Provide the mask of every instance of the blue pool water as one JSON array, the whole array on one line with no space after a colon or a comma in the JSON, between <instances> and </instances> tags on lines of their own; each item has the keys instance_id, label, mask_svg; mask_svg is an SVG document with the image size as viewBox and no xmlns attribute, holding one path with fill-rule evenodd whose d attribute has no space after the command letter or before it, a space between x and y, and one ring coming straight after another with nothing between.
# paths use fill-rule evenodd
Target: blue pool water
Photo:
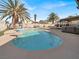
<instances>
[{"instance_id":1,"label":"blue pool water","mask_svg":"<svg viewBox=\"0 0 79 59\"><path fill-rule=\"evenodd\" d=\"M17 48L21 48L26 50L29 51L43 50L46 50L51 48L55 48L59 47L62 43L62 40L57 36L51 34L51 33L43 31L44 30L37 30L36 29L32 30L24 31L22 35L18 36L15 40L11 41L11 44L17 47Z\"/></svg>"}]
</instances>

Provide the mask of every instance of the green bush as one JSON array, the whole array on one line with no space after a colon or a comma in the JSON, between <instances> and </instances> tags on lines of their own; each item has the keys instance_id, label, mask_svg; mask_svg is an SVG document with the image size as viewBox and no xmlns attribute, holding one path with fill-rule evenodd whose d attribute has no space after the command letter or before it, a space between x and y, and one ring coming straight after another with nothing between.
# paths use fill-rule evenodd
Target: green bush
<instances>
[{"instance_id":1,"label":"green bush","mask_svg":"<svg viewBox=\"0 0 79 59\"><path fill-rule=\"evenodd\" d=\"M0 36L4 35L4 32L8 30L9 29L6 29L0 32Z\"/></svg>"},{"instance_id":2,"label":"green bush","mask_svg":"<svg viewBox=\"0 0 79 59\"><path fill-rule=\"evenodd\" d=\"M4 31L1 31L0 34L0 36L4 35Z\"/></svg>"}]
</instances>

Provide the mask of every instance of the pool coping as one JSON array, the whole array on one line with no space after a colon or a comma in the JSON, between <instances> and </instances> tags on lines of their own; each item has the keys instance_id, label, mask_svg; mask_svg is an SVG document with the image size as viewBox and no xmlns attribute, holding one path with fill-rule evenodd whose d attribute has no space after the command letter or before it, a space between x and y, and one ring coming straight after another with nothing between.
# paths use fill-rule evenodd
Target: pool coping
<instances>
[{"instance_id":1,"label":"pool coping","mask_svg":"<svg viewBox=\"0 0 79 59\"><path fill-rule=\"evenodd\" d=\"M0 46L2 46L6 44L16 38L18 37L16 36L23 34L19 32L17 32L14 30L9 30L5 32L3 36L0 36Z\"/></svg>"}]
</instances>

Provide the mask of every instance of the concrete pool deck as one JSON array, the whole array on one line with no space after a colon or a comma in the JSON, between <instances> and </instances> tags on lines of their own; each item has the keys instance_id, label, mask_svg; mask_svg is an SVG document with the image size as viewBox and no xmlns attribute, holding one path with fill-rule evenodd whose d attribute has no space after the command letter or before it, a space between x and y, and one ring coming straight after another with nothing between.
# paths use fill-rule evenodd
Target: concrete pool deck
<instances>
[{"instance_id":1,"label":"concrete pool deck","mask_svg":"<svg viewBox=\"0 0 79 59\"><path fill-rule=\"evenodd\" d=\"M9 43L6 44L0 47L0 59L79 59L79 35L67 33L64 33L59 30L55 29L50 29L51 33L52 33L60 37L60 39L61 37L64 42L60 47L52 49L46 50L48 51L43 51L29 52L22 49L17 48L13 46Z\"/></svg>"},{"instance_id":2,"label":"concrete pool deck","mask_svg":"<svg viewBox=\"0 0 79 59\"><path fill-rule=\"evenodd\" d=\"M9 30L3 33L5 34L2 36L0 36L0 46L4 45L12 40L16 38L16 36L23 34L22 33L14 31L15 30Z\"/></svg>"},{"instance_id":3,"label":"concrete pool deck","mask_svg":"<svg viewBox=\"0 0 79 59\"><path fill-rule=\"evenodd\" d=\"M5 35L4 35L0 37L0 46L2 46L3 45L16 38L15 36Z\"/></svg>"}]
</instances>

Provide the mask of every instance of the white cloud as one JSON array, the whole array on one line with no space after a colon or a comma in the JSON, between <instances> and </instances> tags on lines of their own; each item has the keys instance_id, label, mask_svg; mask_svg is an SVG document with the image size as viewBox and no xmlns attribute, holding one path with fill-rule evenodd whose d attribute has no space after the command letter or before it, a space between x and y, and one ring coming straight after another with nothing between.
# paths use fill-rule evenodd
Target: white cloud
<instances>
[{"instance_id":1,"label":"white cloud","mask_svg":"<svg viewBox=\"0 0 79 59\"><path fill-rule=\"evenodd\" d=\"M66 7L72 4L73 4L73 2L69 2L69 3L61 1L59 1L56 3L49 2L39 3L39 4L34 6L30 5L27 3L26 4L26 0L22 0L23 4L24 2L26 9L27 7L30 13L32 18L30 19L33 19L33 15L36 14L37 14L38 18L37 16L37 20L39 20L46 19L46 18L48 15L52 10L53 9L57 8L55 9L59 8ZM60 13L59 16L60 14L60 18L63 18L67 15L65 14L61 15Z\"/></svg>"},{"instance_id":2,"label":"white cloud","mask_svg":"<svg viewBox=\"0 0 79 59\"><path fill-rule=\"evenodd\" d=\"M50 9L55 8L68 6L69 4L68 3L60 2L61 3L56 4L58 3L51 4L53 3L46 3L40 6L45 9Z\"/></svg>"},{"instance_id":3,"label":"white cloud","mask_svg":"<svg viewBox=\"0 0 79 59\"><path fill-rule=\"evenodd\" d=\"M31 6L28 4L27 4L25 0L21 0L22 2L23 4L24 2L26 9L27 7L29 11L32 11L36 9L36 7L35 6Z\"/></svg>"}]
</instances>

